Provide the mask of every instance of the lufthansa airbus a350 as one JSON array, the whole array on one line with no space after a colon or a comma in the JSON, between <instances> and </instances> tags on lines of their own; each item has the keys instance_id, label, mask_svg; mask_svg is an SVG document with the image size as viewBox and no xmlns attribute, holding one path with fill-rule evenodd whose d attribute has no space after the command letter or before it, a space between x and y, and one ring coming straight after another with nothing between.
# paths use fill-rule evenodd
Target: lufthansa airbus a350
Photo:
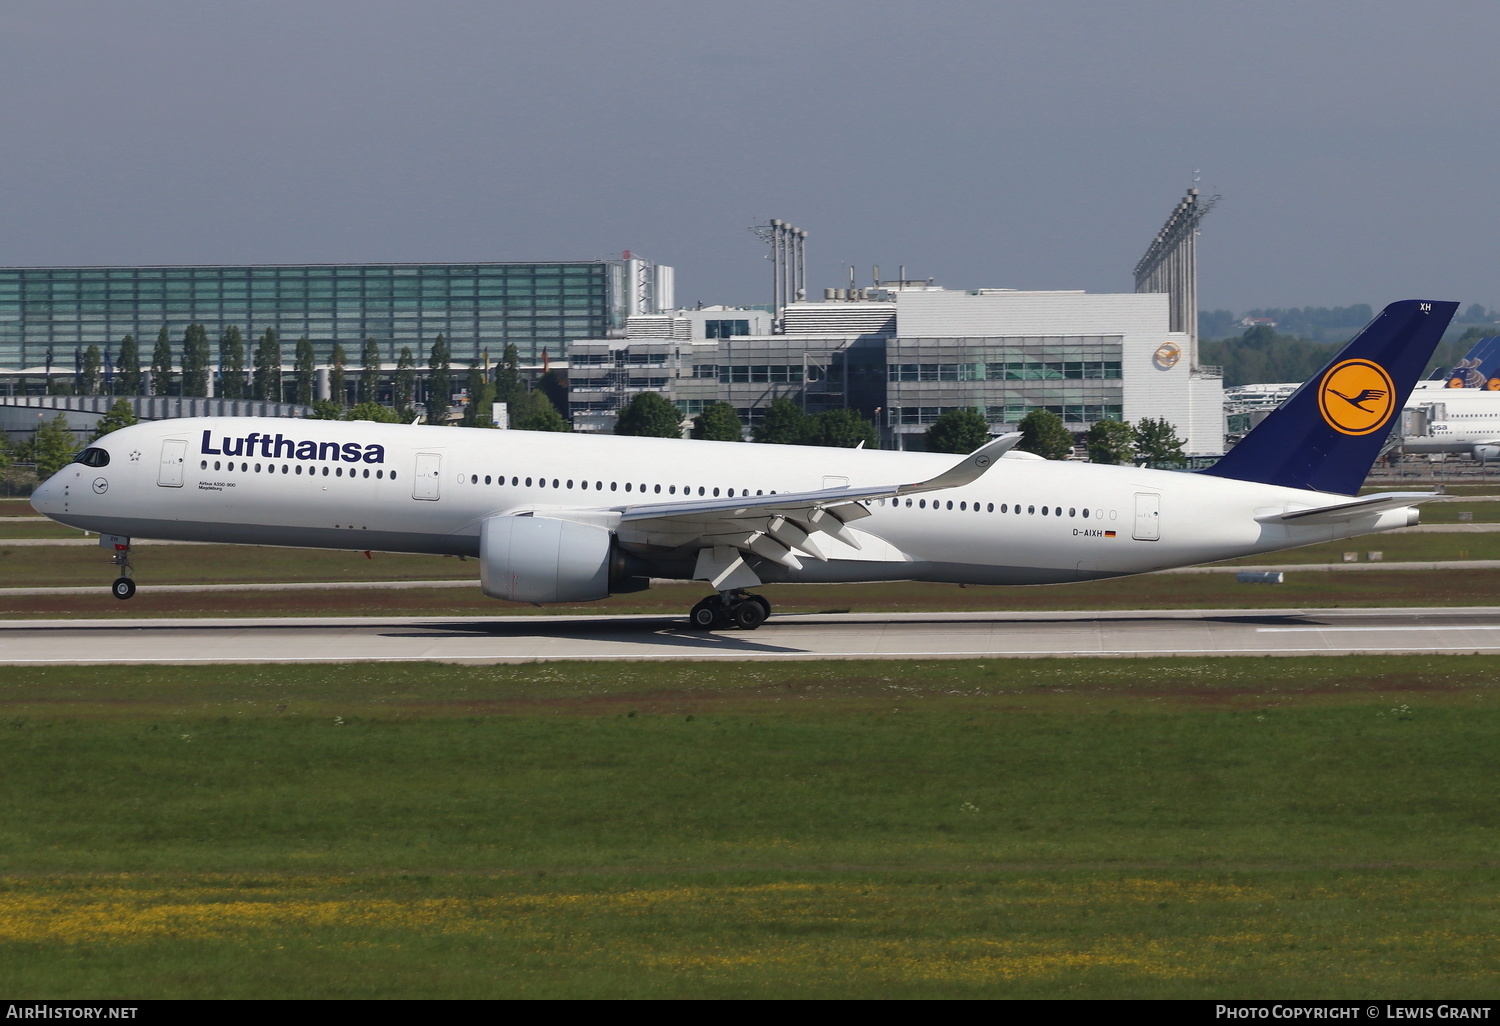
<instances>
[{"instance_id":1,"label":"lufthansa airbus a350","mask_svg":"<svg viewBox=\"0 0 1500 1026\"><path fill-rule=\"evenodd\" d=\"M113 591L122 600L136 591L129 560L132 538L462 555L478 558L486 596L530 603L579 602L646 587L649 578L701 580L714 590L689 614L695 626L755 628L770 614L769 602L747 590L769 582L926 581L1001 585L1094 580L1239 557L1409 526L1427 493L1356 494L1403 404L1456 309L1455 302L1407 301L1392 304L1214 467L1198 474L1042 460L1013 449L1020 435L1000 437L962 459L933 454L305 420L226 418L170 420L139 424L108 434L34 491L33 507L63 524L101 534L123 569Z\"/></svg>"}]
</instances>

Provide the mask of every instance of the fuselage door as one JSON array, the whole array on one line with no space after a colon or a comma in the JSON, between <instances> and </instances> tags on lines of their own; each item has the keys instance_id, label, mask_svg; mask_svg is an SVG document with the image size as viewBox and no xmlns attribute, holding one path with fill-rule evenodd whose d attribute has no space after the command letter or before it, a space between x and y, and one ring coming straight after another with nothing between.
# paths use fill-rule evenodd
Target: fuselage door
<instances>
[{"instance_id":1,"label":"fuselage door","mask_svg":"<svg viewBox=\"0 0 1500 1026\"><path fill-rule=\"evenodd\" d=\"M432 453L417 453L413 498L421 500L439 500L439 482L441 471L441 455Z\"/></svg>"},{"instance_id":2,"label":"fuselage door","mask_svg":"<svg viewBox=\"0 0 1500 1026\"><path fill-rule=\"evenodd\" d=\"M160 459L158 478L158 485L164 487L182 487L184 482L185 455L188 442L184 439L168 439L163 442Z\"/></svg>"},{"instance_id":3,"label":"fuselage door","mask_svg":"<svg viewBox=\"0 0 1500 1026\"><path fill-rule=\"evenodd\" d=\"M1157 541L1160 537L1160 495L1156 493L1137 493L1135 497L1135 523L1133 536L1135 540Z\"/></svg>"}]
</instances>

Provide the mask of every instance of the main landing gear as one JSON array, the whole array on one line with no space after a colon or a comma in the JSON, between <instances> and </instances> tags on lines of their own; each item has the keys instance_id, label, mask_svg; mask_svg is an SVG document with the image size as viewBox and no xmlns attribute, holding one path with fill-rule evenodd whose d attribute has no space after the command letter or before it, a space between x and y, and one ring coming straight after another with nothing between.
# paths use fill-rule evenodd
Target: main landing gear
<instances>
[{"instance_id":1,"label":"main landing gear","mask_svg":"<svg viewBox=\"0 0 1500 1026\"><path fill-rule=\"evenodd\" d=\"M128 600L136 593L136 585L133 579L133 567L129 561L130 546L127 540L124 544L116 542L111 562L115 566L120 567L121 575L112 583L111 590L114 597L120 600Z\"/></svg>"},{"instance_id":2,"label":"main landing gear","mask_svg":"<svg viewBox=\"0 0 1500 1026\"><path fill-rule=\"evenodd\" d=\"M745 630L755 630L771 615L771 605L764 597L737 590L717 594L703 599L693 607L690 613L690 622L694 628L707 630L734 627Z\"/></svg>"}]
</instances>

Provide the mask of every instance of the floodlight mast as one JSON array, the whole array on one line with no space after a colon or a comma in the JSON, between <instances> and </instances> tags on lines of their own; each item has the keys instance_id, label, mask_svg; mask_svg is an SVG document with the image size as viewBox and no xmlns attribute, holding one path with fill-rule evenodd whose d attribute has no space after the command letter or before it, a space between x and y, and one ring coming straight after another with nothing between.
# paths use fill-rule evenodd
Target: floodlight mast
<instances>
[{"instance_id":1,"label":"floodlight mast","mask_svg":"<svg viewBox=\"0 0 1500 1026\"><path fill-rule=\"evenodd\" d=\"M1167 293L1169 297L1169 331L1188 333L1190 342L1191 367L1197 368L1197 305L1196 294L1197 274L1195 242L1200 222L1222 197L1217 194L1201 202L1198 189L1194 186L1177 205L1134 269L1136 293Z\"/></svg>"}]
</instances>

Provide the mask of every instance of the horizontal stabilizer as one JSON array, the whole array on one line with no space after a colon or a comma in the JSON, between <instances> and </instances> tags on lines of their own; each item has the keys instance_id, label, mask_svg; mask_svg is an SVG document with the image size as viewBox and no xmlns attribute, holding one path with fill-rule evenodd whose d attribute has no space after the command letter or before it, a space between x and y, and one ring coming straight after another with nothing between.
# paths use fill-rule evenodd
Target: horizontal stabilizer
<instances>
[{"instance_id":1,"label":"horizontal stabilizer","mask_svg":"<svg viewBox=\"0 0 1500 1026\"><path fill-rule=\"evenodd\" d=\"M1340 522L1357 517L1415 505L1419 503L1442 497L1440 493L1422 492L1394 492L1372 494L1352 501L1329 506L1264 515L1256 518L1259 523L1284 523L1301 525Z\"/></svg>"}]
</instances>

